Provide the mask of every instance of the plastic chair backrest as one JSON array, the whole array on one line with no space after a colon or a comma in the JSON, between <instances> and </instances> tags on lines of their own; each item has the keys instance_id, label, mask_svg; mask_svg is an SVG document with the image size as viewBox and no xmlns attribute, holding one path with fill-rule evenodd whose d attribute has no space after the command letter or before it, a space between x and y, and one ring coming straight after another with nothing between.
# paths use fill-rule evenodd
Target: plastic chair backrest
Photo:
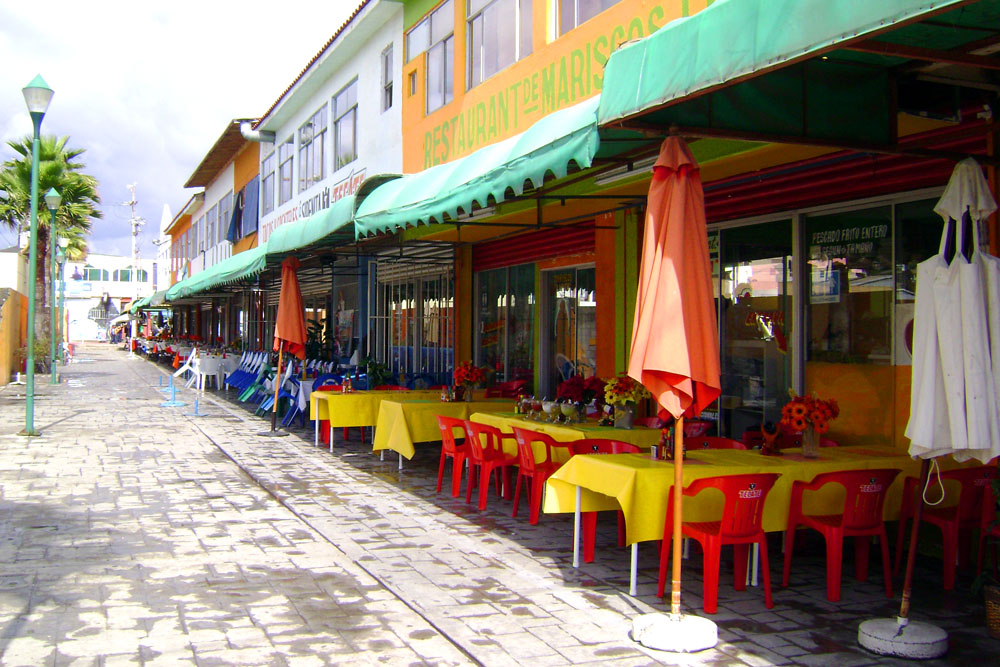
<instances>
[{"instance_id":1,"label":"plastic chair backrest","mask_svg":"<svg viewBox=\"0 0 1000 667\"><path fill-rule=\"evenodd\" d=\"M638 453L642 450L637 446L633 444L611 439L601 439L591 438L572 441L567 443L570 451L573 455L580 454L609 454L632 453Z\"/></svg>"},{"instance_id":2,"label":"plastic chair backrest","mask_svg":"<svg viewBox=\"0 0 1000 667\"><path fill-rule=\"evenodd\" d=\"M437 415L437 420L442 437L442 446L444 451L453 455L457 452L459 446L456 440L455 433L455 429L460 429L462 439L467 441L468 437L466 431L465 420L441 415Z\"/></svg>"},{"instance_id":3,"label":"plastic chair backrest","mask_svg":"<svg viewBox=\"0 0 1000 667\"><path fill-rule=\"evenodd\" d=\"M313 391L330 391L337 392L342 391L342 385L336 385L328 383L317 387L314 386Z\"/></svg>"},{"instance_id":4,"label":"plastic chair backrest","mask_svg":"<svg viewBox=\"0 0 1000 667\"><path fill-rule=\"evenodd\" d=\"M502 454L502 432L497 428L486 424L465 420L466 432L468 436L466 441L469 445L468 455L472 462L481 463L487 459Z\"/></svg>"},{"instance_id":5,"label":"plastic chair backrest","mask_svg":"<svg viewBox=\"0 0 1000 667\"><path fill-rule=\"evenodd\" d=\"M409 391L409 388L400 385L387 384L383 385L378 385L374 387L374 390L381 391Z\"/></svg>"},{"instance_id":6,"label":"plastic chair backrest","mask_svg":"<svg viewBox=\"0 0 1000 667\"><path fill-rule=\"evenodd\" d=\"M686 437L684 442L685 448L689 450L698 449L722 449L747 450L745 443L729 438L713 436L699 436L697 437Z\"/></svg>"},{"instance_id":7,"label":"plastic chair backrest","mask_svg":"<svg viewBox=\"0 0 1000 667\"><path fill-rule=\"evenodd\" d=\"M321 386L325 384L330 384L341 385L343 382L343 377L335 374L321 374L314 380L314 386Z\"/></svg>"},{"instance_id":8,"label":"plastic chair backrest","mask_svg":"<svg viewBox=\"0 0 1000 667\"><path fill-rule=\"evenodd\" d=\"M552 461L552 446L559 446L555 440L547 434L515 426L512 429L517 443L519 464L523 472L529 473L535 471L538 465L543 465ZM533 445L535 441L543 444L545 448L545 460L536 461Z\"/></svg>"},{"instance_id":9,"label":"plastic chair backrest","mask_svg":"<svg viewBox=\"0 0 1000 667\"><path fill-rule=\"evenodd\" d=\"M845 500L842 526L846 529L867 529L880 525L883 520L883 507L886 494L890 486L901 471L897 469L863 469L828 472L816 475L805 488L815 490L827 484L834 483L840 484L845 490Z\"/></svg>"},{"instance_id":10,"label":"plastic chair backrest","mask_svg":"<svg viewBox=\"0 0 1000 667\"><path fill-rule=\"evenodd\" d=\"M775 473L761 473L757 474L743 474L697 479L683 490L684 496L694 496L703 490L711 488L718 489L723 493L725 501L720 528L721 535L725 537L743 538L752 536L760 532L764 505L768 493L780 475Z\"/></svg>"},{"instance_id":11,"label":"plastic chair backrest","mask_svg":"<svg viewBox=\"0 0 1000 667\"><path fill-rule=\"evenodd\" d=\"M941 476L942 482L949 480L957 481L961 486L958 502L957 516L958 522L978 522L981 516L984 493L998 474L997 468L994 464L967 468L955 469L942 472Z\"/></svg>"},{"instance_id":12,"label":"plastic chair backrest","mask_svg":"<svg viewBox=\"0 0 1000 667\"><path fill-rule=\"evenodd\" d=\"M634 418L633 424L637 426L641 426L649 428L663 428L663 421L658 417L652 417Z\"/></svg>"}]
</instances>

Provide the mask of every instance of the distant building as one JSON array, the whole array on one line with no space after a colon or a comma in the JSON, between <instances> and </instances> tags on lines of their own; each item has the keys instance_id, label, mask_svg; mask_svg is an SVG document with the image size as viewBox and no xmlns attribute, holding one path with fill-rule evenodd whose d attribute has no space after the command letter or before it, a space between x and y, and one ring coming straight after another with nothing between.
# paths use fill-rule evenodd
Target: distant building
<instances>
[{"instance_id":1,"label":"distant building","mask_svg":"<svg viewBox=\"0 0 1000 667\"><path fill-rule=\"evenodd\" d=\"M138 297L150 296L157 288L155 278L158 263L152 260L139 260L137 275L133 275L131 257L107 255L90 253L84 262L67 262L65 268L65 305L69 340L106 340L108 322L126 310L136 295L134 280L138 280Z\"/></svg>"}]
</instances>

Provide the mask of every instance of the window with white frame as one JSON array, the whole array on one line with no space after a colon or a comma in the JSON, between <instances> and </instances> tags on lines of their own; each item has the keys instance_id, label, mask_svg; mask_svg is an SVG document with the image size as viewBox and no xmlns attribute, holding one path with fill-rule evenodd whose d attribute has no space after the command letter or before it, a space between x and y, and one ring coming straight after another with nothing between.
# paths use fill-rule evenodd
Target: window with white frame
<instances>
[{"instance_id":1,"label":"window with white frame","mask_svg":"<svg viewBox=\"0 0 1000 667\"><path fill-rule=\"evenodd\" d=\"M333 103L335 150L335 168L337 169L357 159L356 131L357 119L357 80L354 80L334 96Z\"/></svg>"},{"instance_id":2,"label":"window with white frame","mask_svg":"<svg viewBox=\"0 0 1000 667\"><path fill-rule=\"evenodd\" d=\"M531 0L468 0L468 29L467 88L472 88L532 52L532 9Z\"/></svg>"},{"instance_id":3,"label":"window with white frame","mask_svg":"<svg viewBox=\"0 0 1000 667\"><path fill-rule=\"evenodd\" d=\"M275 180L275 154L273 152L262 161L261 172L262 177L260 197L261 203L261 211L264 216L274 210Z\"/></svg>"},{"instance_id":4,"label":"window with white frame","mask_svg":"<svg viewBox=\"0 0 1000 667\"><path fill-rule=\"evenodd\" d=\"M426 112L429 113L452 101L453 97L454 37L454 9L452 0L446 0L410 31L407 35L406 51L407 62L426 50Z\"/></svg>"},{"instance_id":5,"label":"window with white frame","mask_svg":"<svg viewBox=\"0 0 1000 667\"><path fill-rule=\"evenodd\" d=\"M205 218L203 215L190 230L190 242L188 259L192 259L196 257L199 251L199 230L204 227Z\"/></svg>"},{"instance_id":6,"label":"window with white frame","mask_svg":"<svg viewBox=\"0 0 1000 667\"><path fill-rule=\"evenodd\" d=\"M386 111L392 107L393 86L393 47L391 43L387 48L382 51L381 56L382 88L382 111Z\"/></svg>"},{"instance_id":7,"label":"window with white frame","mask_svg":"<svg viewBox=\"0 0 1000 667\"><path fill-rule=\"evenodd\" d=\"M293 138L289 137L278 149L278 179L279 183L278 200L279 206L291 200L293 191L293 163L294 149Z\"/></svg>"},{"instance_id":8,"label":"window with white frame","mask_svg":"<svg viewBox=\"0 0 1000 667\"><path fill-rule=\"evenodd\" d=\"M232 212L233 192L229 191L219 202L218 207L218 222L217 226L218 234L215 243L221 243L227 240L229 226L231 222Z\"/></svg>"},{"instance_id":9,"label":"window with white frame","mask_svg":"<svg viewBox=\"0 0 1000 667\"><path fill-rule=\"evenodd\" d=\"M605 10L616 4L621 0L559 0L559 31L562 35ZM612 49L618 46L613 44Z\"/></svg>"},{"instance_id":10,"label":"window with white frame","mask_svg":"<svg viewBox=\"0 0 1000 667\"><path fill-rule=\"evenodd\" d=\"M310 119L299 128L299 193L303 192L325 177L325 158L324 145L327 128L327 108L325 103Z\"/></svg>"},{"instance_id":11,"label":"window with white frame","mask_svg":"<svg viewBox=\"0 0 1000 667\"><path fill-rule=\"evenodd\" d=\"M208 250L214 243L216 233L216 229L219 222L218 217L218 205L213 205L208 211L206 215L206 227L203 228L203 235L201 243L196 247L196 252Z\"/></svg>"}]
</instances>

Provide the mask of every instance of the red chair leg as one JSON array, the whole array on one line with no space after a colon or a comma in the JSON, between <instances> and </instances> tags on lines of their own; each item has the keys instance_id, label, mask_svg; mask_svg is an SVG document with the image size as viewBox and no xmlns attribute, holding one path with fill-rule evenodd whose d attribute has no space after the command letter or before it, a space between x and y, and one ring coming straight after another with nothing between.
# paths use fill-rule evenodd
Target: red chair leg
<instances>
[{"instance_id":1,"label":"red chair leg","mask_svg":"<svg viewBox=\"0 0 1000 667\"><path fill-rule=\"evenodd\" d=\"M597 512L583 512L582 515L583 551L583 560L587 563L593 562L594 558L596 535L596 528Z\"/></svg>"},{"instance_id":2,"label":"red chair leg","mask_svg":"<svg viewBox=\"0 0 1000 667\"><path fill-rule=\"evenodd\" d=\"M541 477L531 477L529 522L530 525L537 525L539 520L543 489L544 487L544 479Z\"/></svg>"},{"instance_id":3,"label":"red chair leg","mask_svg":"<svg viewBox=\"0 0 1000 667\"><path fill-rule=\"evenodd\" d=\"M665 535L664 538L660 543L660 558L657 591L657 597L664 597L668 563L672 552L672 535Z\"/></svg>"},{"instance_id":4,"label":"red chair leg","mask_svg":"<svg viewBox=\"0 0 1000 667\"><path fill-rule=\"evenodd\" d=\"M720 562L721 558L721 543L713 540L703 545L703 608L706 613L713 614L717 612L717 604Z\"/></svg>"},{"instance_id":5,"label":"red chair leg","mask_svg":"<svg viewBox=\"0 0 1000 667\"><path fill-rule=\"evenodd\" d=\"M867 581L870 549L870 536L858 536L854 538L855 544L855 576L858 582L862 582Z\"/></svg>"},{"instance_id":6,"label":"red chair leg","mask_svg":"<svg viewBox=\"0 0 1000 667\"><path fill-rule=\"evenodd\" d=\"M467 479L465 503L467 504L471 502L472 489L476 486L476 480L482 475L478 465L470 464Z\"/></svg>"},{"instance_id":7,"label":"red chair leg","mask_svg":"<svg viewBox=\"0 0 1000 667\"><path fill-rule=\"evenodd\" d=\"M623 512L620 509L617 513L618 542L618 547L626 547L626 526Z\"/></svg>"},{"instance_id":8,"label":"red chair leg","mask_svg":"<svg viewBox=\"0 0 1000 667\"><path fill-rule=\"evenodd\" d=\"M737 591L746 591L747 567L749 556L749 544L733 544L734 558L734 589Z\"/></svg>"},{"instance_id":9,"label":"red chair leg","mask_svg":"<svg viewBox=\"0 0 1000 667\"><path fill-rule=\"evenodd\" d=\"M461 492L461 482L464 464L465 464L465 456L460 453L453 457L452 472L453 476L452 485L452 497L459 497Z\"/></svg>"},{"instance_id":10,"label":"red chair leg","mask_svg":"<svg viewBox=\"0 0 1000 667\"><path fill-rule=\"evenodd\" d=\"M958 529L946 528L942 528L943 557L943 586L944 590L953 590L955 585L956 573L956 563L958 551Z\"/></svg>"},{"instance_id":11,"label":"red chair leg","mask_svg":"<svg viewBox=\"0 0 1000 667\"><path fill-rule=\"evenodd\" d=\"M832 602L840 601L841 589L843 537L840 533L830 533L825 535L826 541L827 563L827 599Z\"/></svg>"},{"instance_id":12,"label":"red chair leg","mask_svg":"<svg viewBox=\"0 0 1000 667\"><path fill-rule=\"evenodd\" d=\"M796 528L794 525L786 530L785 535L783 576L782 577L782 587L786 587L789 585L790 571Z\"/></svg>"},{"instance_id":13,"label":"red chair leg","mask_svg":"<svg viewBox=\"0 0 1000 667\"><path fill-rule=\"evenodd\" d=\"M518 509L522 488L523 480L524 476L518 473L515 486L513 502L512 518L517 516Z\"/></svg>"},{"instance_id":14,"label":"red chair leg","mask_svg":"<svg viewBox=\"0 0 1000 667\"><path fill-rule=\"evenodd\" d=\"M770 570L766 536L758 542L762 576L765 595L765 604L766 608L770 609L774 606L773 602L770 577Z\"/></svg>"},{"instance_id":15,"label":"red chair leg","mask_svg":"<svg viewBox=\"0 0 1000 667\"><path fill-rule=\"evenodd\" d=\"M479 487L478 510L482 511L486 509L490 484L490 478L494 476L495 470L491 470L485 465L481 467L479 482Z\"/></svg>"},{"instance_id":16,"label":"red chair leg","mask_svg":"<svg viewBox=\"0 0 1000 667\"><path fill-rule=\"evenodd\" d=\"M905 498L898 525L896 544L896 548L892 572L894 577L899 575L900 569L904 554L904 536L909 520L909 513L906 504Z\"/></svg>"},{"instance_id":17,"label":"red chair leg","mask_svg":"<svg viewBox=\"0 0 1000 667\"><path fill-rule=\"evenodd\" d=\"M444 471L447 457L447 455L443 448L442 449L440 459L438 475L436 489L436 493L440 493L442 488Z\"/></svg>"}]
</instances>

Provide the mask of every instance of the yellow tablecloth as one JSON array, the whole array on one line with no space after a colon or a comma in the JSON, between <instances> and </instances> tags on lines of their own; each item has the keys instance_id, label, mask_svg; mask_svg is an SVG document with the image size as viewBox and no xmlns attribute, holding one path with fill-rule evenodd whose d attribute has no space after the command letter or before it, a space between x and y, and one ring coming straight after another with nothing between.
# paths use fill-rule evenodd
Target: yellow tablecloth
<instances>
[{"instance_id":1,"label":"yellow tablecloth","mask_svg":"<svg viewBox=\"0 0 1000 667\"><path fill-rule=\"evenodd\" d=\"M377 421L379 406L383 399L398 400L432 400L440 397L440 390L388 391L373 391L343 393L336 391L315 391L310 393L310 419L330 420L332 427L351 427L374 426Z\"/></svg>"},{"instance_id":2,"label":"yellow tablecloth","mask_svg":"<svg viewBox=\"0 0 1000 667\"><path fill-rule=\"evenodd\" d=\"M540 421L527 420L522 416L514 413L494 412L492 413L477 413L471 416L472 420L497 427L506 433L512 433L512 426L518 426L526 429L544 433L561 442L567 442L587 438L595 438L612 439L633 444L647 450L659 442L661 430L637 426L630 430L598 425L594 422L571 424L559 424Z\"/></svg>"},{"instance_id":3,"label":"yellow tablecloth","mask_svg":"<svg viewBox=\"0 0 1000 667\"><path fill-rule=\"evenodd\" d=\"M576 504L576 487L581 486L581 511L622 509L626 520L627 543L662 539L668 492L673 482L673 463L651 460L648 454L621 454L617 455L575 455L548 479L543 507L546 513L574 512ZM853 469L895 468L903 470L890 489L885 504L885 518L898 518L904 476L919 474L919 463L899 452L859 447L823 448L819 459L805 459L795 450L787 450L781 457L766 457L753 450L701 450L690 452L684 464L683 477L685 486L695 479L733 474L773 472L781 474L765 503L763 526L765 531L785 530L792 483L796 480L810 481L817 473ZM684 521L714 520L722 514L722 496L720 492L707 490L693 498L685 498ZM821 492L807 492L804 499L806 512L811 514L843 505L843 488L831 484Z\"/></svg>"},{"instance_id":4,"label":"yellow tablecloth","mask_svg":"<svg viewBox=\"0 0 1000 667\"><path fill-rule=\"evenodd\" d=\"M414 442L441 441L441 436L436 417L438 414L467 420L473 413L494 410L501 406L511 405L510 398L468 402L462 401L451 402L431 401L414 401L382 400L377 419L373 447L374 451L390 449L410 459L415 455Z\"/></svg>"}]
</instances>

